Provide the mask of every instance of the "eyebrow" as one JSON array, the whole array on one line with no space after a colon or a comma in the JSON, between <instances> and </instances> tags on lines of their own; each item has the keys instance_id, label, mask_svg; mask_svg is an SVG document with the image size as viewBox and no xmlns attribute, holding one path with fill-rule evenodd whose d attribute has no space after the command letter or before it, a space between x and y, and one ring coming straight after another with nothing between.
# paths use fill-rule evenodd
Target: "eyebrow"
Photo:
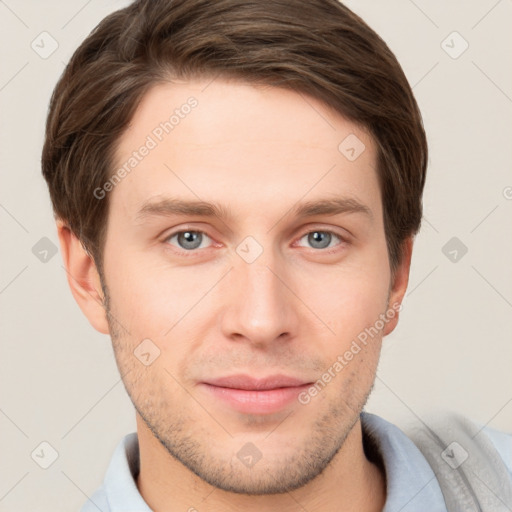
<instances>
[{"instance_id":1,"label":"eyebrow","mask_svg":"<svg viewBox=\"0 0 512 512\"><path fill-rule=\"evenodd\" d=\"M217 217L221 219L229 220L234 218L232 211L220 204L213 202L183 200L175 198L165 198L157 200L149 200L145 202L136 214L136 220L141 222L150 217L179 215L180 216ZM354 198L348 198L338 197L300 203L293 206L285 215L291 214L298 218L305 218L320 215L335 215L349 213L360 213L370 218L374 218L371 209Z\"/></svg>"}]
</instances>

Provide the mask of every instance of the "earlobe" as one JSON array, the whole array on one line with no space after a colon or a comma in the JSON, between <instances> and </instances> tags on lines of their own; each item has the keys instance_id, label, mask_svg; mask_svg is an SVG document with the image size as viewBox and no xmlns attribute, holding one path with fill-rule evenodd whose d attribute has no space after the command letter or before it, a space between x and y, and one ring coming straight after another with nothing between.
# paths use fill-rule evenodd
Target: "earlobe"
<instances>
[{"instance_id":1,"label":"earlobe","mask_svg":"<svg viewBox=\"0 0 512 512\"><path fill-rule=\"evenodd\" d=\"M75 299L80 308L94 328L101 333L105 334L109 334L109 330L106 313L103 303L104 299L102 291L100 277L93 259L85 250L80 241L63 221L57 220L57 227L61 250L68 283Z\"/></svg>"},{"instance_id":2,"label":"earlobe","mask_svg":"<svg viewBox=\"0 0 512 512\"><path fill-rule=\"evenodd\" d=\"M388 308L388 312L394 311L393 316L389 315L390 319L384 328L383 332L383 336L390 334L395 328L398 323L399 313L404 295L407 289L412 255L413 243L413 238L409 236L403 243L402 250L403 250L401 263L400 263L395 272L389 295Z\"/></svg>"}]
</instances>

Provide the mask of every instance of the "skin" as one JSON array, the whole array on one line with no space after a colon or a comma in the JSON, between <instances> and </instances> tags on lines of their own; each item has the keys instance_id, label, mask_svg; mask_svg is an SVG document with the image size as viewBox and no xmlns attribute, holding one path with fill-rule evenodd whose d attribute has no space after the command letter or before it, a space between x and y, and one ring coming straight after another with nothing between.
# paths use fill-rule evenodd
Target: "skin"
<instances>
[{"instance_id":1,"label":"skin","mask_svg":"<svg viewBox=\"0 0 512 512\"><path fill-rule=\"evenodd\" d=\"M117 163L120 167L158 125L192 95L199 103L111 192L102 284L95 264L62 220L57 225L71 292L94 328L111 336L119 370L136 410L141 463L137 486L152 510L257 511L381 511L385 501L385 477L364 455L359 415L373 386L383 337L396 328L398 313L379 332L306 406L296 401L272 414L242 414L214 397L199 384L203 379L243 373L257 378L280 373L315 382L349 348L353 340L392 306L401 302L407 286L413 240L406 240L403 262L391 276L382 215L382 201L377 179L375 142L365 131L317 101L291 91L218 79L158 84L147 93L117 147ZM137 218L137 213L146 202L164 197L215 202L230 210L233 216L159 215ZM366 206L371 214L355 212L299 218L292 212L297 203L335 197L351 198ZM342 139L354 133L366 146L356 161L350 161L337 149ZM235 251L248 235L254 238L264 251L250 264ZM152 364L144 365L133 353L143 339L150 339L160 352ZM200 247L188 252L182 238L170 236L181 230L205 232ZM263 457L249 469L236 455L247 442L255 445ZM313 244L308 232L335 232L325 248Z\"/></svg>"}]
</instances>

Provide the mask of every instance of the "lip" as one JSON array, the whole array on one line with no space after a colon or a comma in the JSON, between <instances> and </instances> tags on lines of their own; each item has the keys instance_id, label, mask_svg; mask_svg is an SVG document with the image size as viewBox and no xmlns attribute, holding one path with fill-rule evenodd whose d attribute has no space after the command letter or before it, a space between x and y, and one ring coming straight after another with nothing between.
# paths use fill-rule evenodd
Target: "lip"
<instances>
[{"instance_id":1,"label":"lip","mask_svg":"<svg viewBox=\"0 0 512 512\"><path fill-rule=\"evenodd\" d=\"M269 414L277 412L285 408L291 403L297 400L298 395L310 386L311 382L288 376L280 375L274 375L262 378L256 378L245 375L233 375L210 380L200 383L200 387L212 397L240 412L248 414Z\"/></svg>"}]
</instances>

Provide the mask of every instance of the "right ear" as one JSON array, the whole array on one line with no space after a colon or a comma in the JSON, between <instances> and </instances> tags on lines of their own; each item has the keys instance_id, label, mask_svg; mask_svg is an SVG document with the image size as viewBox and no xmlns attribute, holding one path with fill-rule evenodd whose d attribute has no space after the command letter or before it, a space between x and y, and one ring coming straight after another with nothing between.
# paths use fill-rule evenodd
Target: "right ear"
<instances>
[{"instance_id":1,"label":"right ear","mask_svg":"<svg viewBox=\"0 0 512 512\"><path fill-rule=\"evenodd\" d=\"M80 308L91 324L98 332L105 334L109 334L109 328L108 324L100 278L94 260L86 251L83 247L80 241L63 221L59 219L57 222L57 227L61 250L69 286L74 297Z\"/></svg>"}]
</instances>

